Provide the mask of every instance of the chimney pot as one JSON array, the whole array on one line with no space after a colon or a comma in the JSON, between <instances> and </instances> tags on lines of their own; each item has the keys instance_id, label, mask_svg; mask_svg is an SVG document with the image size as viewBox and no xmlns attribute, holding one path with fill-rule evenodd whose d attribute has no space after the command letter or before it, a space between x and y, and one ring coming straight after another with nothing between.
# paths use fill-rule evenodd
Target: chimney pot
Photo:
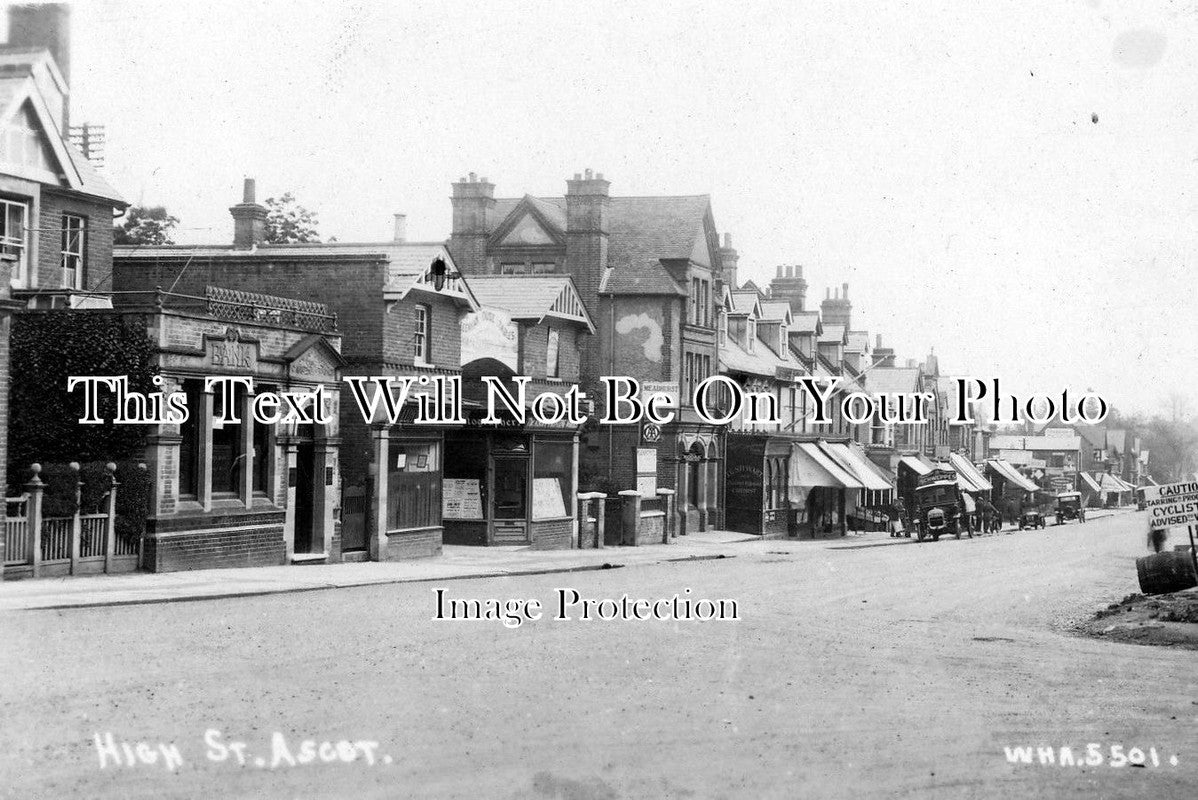
<instances>
[{"instance_id":1,"label":"chimney pot","mask_svg":"<svg viewBox=\"0 0 1198 800\"><path fill-rule=\"evenodd\" d=\"M593 176L592 175L592 171L589 167L585 171L585 176L587 180L591 180Z\"/></svg>"},{"instance_id":2,"label":"chimney pot","mask_svg":"<svg viewBox=\"0 0 1198 800\"><path fill-rule=\"evenodd\" d=\"M476 173L472 172L470 172L468 176L471 183L477 182L477 178Z\"/></svg>"},{"instance_id":3,"label":"chimney pot","mask_svg":"<svg viewBox=\"0 0 1198 800\"><path fill-rule=\"evenodd\" d=\"M406 242L406 214L402 213L394 213L394 226L393 241L399 243Z\"/></svg>"},{"instance_id":4,"label":"chimney pot","mask_svg":"<svg viewBox=\"0 0 1198 800\"><path fill-rule=\"evenodd\" d=\"M573 179L577 181L582 179L582 174L580 173L575 173Z\"/></svg>"},{"instance_id":5,"label":"chimney pot","mask_svg":"<svg viewBox=\"0 0 1198 800\"><path fill-rule=\"evenodd\" d=\"M846 299L848 298L848 288L849 284L846 282L844 283L843 284L843 298Z\"/></svg>"},{"instance_id":6,"label":"chimney pot","mask_svg":"<svg viewBox=\"0 0 1198 800\"><path fill-rule=\"evenodd\" d=\"M482 183L489 183L488 177L484 176L480 179L481 184Z\"/></svg>"},{"instance_id":7,"label":"chimney pot","mask_svg":"<svg viewBox=\"0 0 1198 800\"><path fill-rule=\"evenodd\" d=\"M831 299L831 288L827 288L826 291L826 299Z\"/></svg>"},{"instance_id":8,"label":"chimney pot","mask_svg":"<svg viewBox=\"0 0 1198 800\"><path fill-rule=\"evenodd\" d=\"M876 334L876 348L882 348L882 338L881 334Z\"/></svg>"},{"instance_id":9,"label":"chimney pot","mask_svg":"<svg viewBox=\"0 0 1198 800\"><path fill-rule=\"evenodd\" d=\"M781 278L783 277L784 273L783 271L784 269L782 265L779 265L777 268L776 277Z\"/></svg>"},{"instance_id":10,"label":"chimney pot","mask_svg":"<svg viewBox=\"0 0 1198 800\"><path fill-rule=\"evenodd\" d=\"M730 233L724 232L724 248L732 248L732 241Z\"/></svg>"},{"instance_id":11,"label":"chimney pot","mask_svg":"<svg viewBox=\"0 0 1198 800\"><path fill-rule=\"evenodd\" d=\"M256 202L256 181L252 178L245 178L243 185L243 203L251 204Z\"/></svg>"},{"instance_id":12,"label":"chimney pot","mask_svg":"<svg viewBox=\"0 0 1198 800\"><path fill-rule=\"evenodd\" d=\"M604 178L603 174L604 173L600 172L596 174L596 178L599 180L603 180Z\"/></svg>"}]
</instances>

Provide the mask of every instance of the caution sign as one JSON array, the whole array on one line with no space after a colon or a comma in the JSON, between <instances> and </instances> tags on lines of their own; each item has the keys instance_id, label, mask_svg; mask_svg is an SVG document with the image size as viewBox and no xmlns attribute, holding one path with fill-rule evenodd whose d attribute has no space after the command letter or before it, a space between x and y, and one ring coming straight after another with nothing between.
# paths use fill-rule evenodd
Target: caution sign
<instances>
[{"instance_id":1,"label":"caution sign","mask_svg":"<svg viewBox=\"0 0 1198 800\"><path fill-rule=\"evenodd\" d=\"M1192 481L1152 487L1143 487L1146 509L1149 513L1150 527L1155 529L1194 524L1198 523L1198 481Z\"/></svg>"}]
</instances>

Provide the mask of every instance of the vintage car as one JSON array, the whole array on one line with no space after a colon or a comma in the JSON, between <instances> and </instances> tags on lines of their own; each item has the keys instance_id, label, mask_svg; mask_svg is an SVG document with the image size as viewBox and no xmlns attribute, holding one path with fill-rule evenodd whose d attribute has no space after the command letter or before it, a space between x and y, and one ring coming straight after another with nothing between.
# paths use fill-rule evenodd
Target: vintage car
<instances>
[{"instance_id":1,"label":"vintage car","mask_svg":"<svg viewBox=\"0 0 1198 800\"><path fill-rule=\"evenodd\" d=\"M960 495L956 473L948 470L933 470L919 478L915 491L915 504L917 511L917 522L916 533L918 540L922 541L929 536L936 542L941 535L950 534L960 538L962 526L959 519Z\"/></svg>"},{"instance_id":2,"label":"vintage car","mask_svg":"<svg viewBox=\"0 0 1198 800\"><path fill-rule=\"evenodd\" d=\"M1059 493L1056 498L1055 524L1059 525L1071 520L1085 521L1085 513L1082 505L1080 492L1071 491Z\"/></svg>"},{"instance_id":3,"label":"vintage car","mask_svg":"<svg viewBox=\"0 0 1198 800\"><path fill-rule=\"evenodd\" d=\"M1030 506L1022 511L1019 518L1019 529L1023 530L1028 528L1035 529L1039 528L1042 529L1046 527L1046 523L1044 515L1038 507Z\"/></svg>"}]
</instances>

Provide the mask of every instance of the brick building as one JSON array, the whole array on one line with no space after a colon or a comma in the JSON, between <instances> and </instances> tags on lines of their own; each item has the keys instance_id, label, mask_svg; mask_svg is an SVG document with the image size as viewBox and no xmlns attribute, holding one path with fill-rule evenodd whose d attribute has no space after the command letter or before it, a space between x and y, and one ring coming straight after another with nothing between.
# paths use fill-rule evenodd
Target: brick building
<instances>
[{"instance_id":1,"label":"brick building","mask_svg":"<svg viewBox=\"0 0 1198 800\"><path fill-rule=\"evenodd\" d=\"M445 504L445 542L482 545L528 544L537 549L570 548L575 542L577 513L579 425L566 419L557 422L539 421L526 412L524 421L498 403L500 420L495 423L485 422L487 394L481 379L486 376L502 379L514 398L519 396L513 376L527 377L525 407L531 407L539 397L564 397L579 382L581 350L595 329L570 276L561 275L474 276L469 281L481 308L462 319L463 392L469 405L467 426L446 432L445 494L457 498ZM557 414L563 406L547 407L549 415Z\"/></svg>"},{"instance_id":2,"label":"brick building","mask_svg":"<svg viewBox=\"0 0 1198 800\"><path fill-rule=\"evenodd\" d=\"M208 286L222 286L305 301L320 299L339 320L344 376L406 377L435 379L461 376L461 318L479 307L443 244L406 242L399 217L393 240L375 243L311 243L270 245L264 239L265 208L257 203L255 182L247 179L242 201L229 210L235 221L232 245L116 248L114 282L118 290L141 291L158 286L174 286L177 293L199 297ZM380 416L367 423L346 385L341 388L339 436L342 498L340 535L331 537L325 556L330 560L389 560L440 554L442 545L442 484L445 426L413 423L417 397L432 392L431 385L414 384L407 402L393 422ZM445 270L438 278L431 267L439 258Z\"/></svg>"},{"instance_id":3,"label":"brick building","mask_svg":"<svg viewBox=\"0 0 1198 800\"><path fill-rule=\"evenodd\" d=\"M586 434L580 455L583 487L610 490L634 489L652 477L657 487L677 490L678 529L683 532L721 526L723 441L715 427L704 423L694 412L689 391L717 369L716 322L717 284L735 274L736 254L728 242L720 247L708 196L612 197L609 181L589 170L568 180L564 197L495 198L493 183L472 174L452 185L453 226L449 246L460 269L469 275L542 274L570 275L599 335L583 342L580 371L582 387L598 402L602 400L596 388L600 375L626 375L641 381L643 388L678 395L680 410L675 421L661 429L652 425L605 426Z\"/></svg>"}]
</instances>

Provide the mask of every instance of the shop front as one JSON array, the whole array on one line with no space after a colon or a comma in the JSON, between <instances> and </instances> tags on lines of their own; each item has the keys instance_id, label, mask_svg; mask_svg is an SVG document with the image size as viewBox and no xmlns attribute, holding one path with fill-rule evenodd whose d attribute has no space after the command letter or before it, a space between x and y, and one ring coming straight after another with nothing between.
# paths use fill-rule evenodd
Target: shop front
<instances>
[{"instance_id":1,"label":"shop front","mask_svg":"<svg viewBox=\"0 0 1198 800\"><path fill-rule=\"evenodd\" d=\"M783 537L789 535L790 497L790 463L793 439L759 434L730 432L726 441L725 504L725 526L730 530L770 537Z\"/></svg>"},{"instance_id":2,"label":"shop front","mask_svg":"<svg viewBox=\"0 0 1198 800\"><path fill-rule=\"evenodd\" d=\"M848 494L865 488L861 482L839 465L815 442L792 442L789 476L789 492L791 511L788 528L790 537L805 539L834 538L845 535L847 518Z\"/></svg>"},{"instance_id":3,"label":"shop front","mask_svg":"<svg viewBox=\"0 0 1198 800\"><path fill-rule=\"evenodd\" d=\"M567 549L575 545L577 496L578 432L572 428L529 427L497 427L469 426L446 433L442 510L445 543L486 546L530 546L535 549Z\"/></svg>"}]
</instances>

